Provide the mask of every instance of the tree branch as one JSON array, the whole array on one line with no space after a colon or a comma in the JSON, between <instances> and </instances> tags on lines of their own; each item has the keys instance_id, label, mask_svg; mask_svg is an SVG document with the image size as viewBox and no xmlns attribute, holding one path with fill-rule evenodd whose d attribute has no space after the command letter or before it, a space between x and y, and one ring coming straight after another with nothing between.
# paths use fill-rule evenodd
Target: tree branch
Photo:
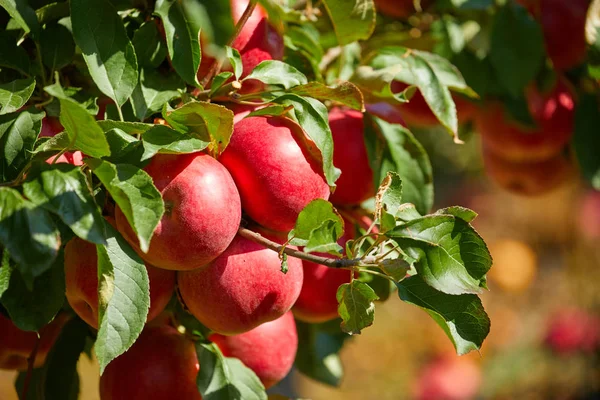
<instances>
[{"instance_id":1,"label":"tree branch","mask_svg":"<svg viewBox=\"0 0 600 400\"><path fill-rule=\"evenodd\" d=\"M279 244L264 237L260 234L245 228L240 227L238 231L239 235L245 238L277 252L280 253L282 252L290 256L332 268L343 269L348 269L352 267L364 265L375 265L378 261L373 257L366 257L358 259L342 259L330 258L307 253Z\"/></svg>"}]
</instances>

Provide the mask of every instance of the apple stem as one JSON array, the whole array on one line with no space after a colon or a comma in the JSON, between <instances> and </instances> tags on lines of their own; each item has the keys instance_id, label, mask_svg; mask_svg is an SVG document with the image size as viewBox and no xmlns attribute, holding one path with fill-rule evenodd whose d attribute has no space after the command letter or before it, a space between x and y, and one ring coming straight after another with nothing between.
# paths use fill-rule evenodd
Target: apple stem
<instances>
[{"instance_id":1,"label":"apple stem","mask_svg":"<svg viewBox=\"0 0 600 400\"><path fill-rule=\"evenodd\" d=\"M284 253L290 256L332 268L343 269L349 269L353 267L365 265L373 265L377 264L377 259L374 257L366 257L354 259L331 258L319 256L313 254L307 253L279 244L264 237L258 233L245 228L240 227L238 231L239 235L247 239L264 246L279 253Z\"/></svg>"},{"instance_id":2,"label":"apple stem","mask_svg":"<svg viewBox=\"0 0 600 400\"><path fill-rule=\"evenodd\" d=\"M244 12L235 27L235 30L233 35L228 42L228 46L232 47L231 46L241 32L244 26L256 7L258 0L250 0L250 1ZM220 58L215 60L212 64L208 72L201 82L202 87L204 87L210 82L213 77L219 73L221 69L224 62L224 58Z\"/></svg>"},{"instance_id":3,"label":"apple stem","mask_svg":"<svg viewBox=\"0 0 600 400\"><path fill-rule=\"evenodd\" d=\"M38 334L34 347L30 354L28 358L28 366L25 378L21 395L21 399L26 399L33 371L35 361L39 347L40 339L39 334Z\"/></svg>"}]
</instances>

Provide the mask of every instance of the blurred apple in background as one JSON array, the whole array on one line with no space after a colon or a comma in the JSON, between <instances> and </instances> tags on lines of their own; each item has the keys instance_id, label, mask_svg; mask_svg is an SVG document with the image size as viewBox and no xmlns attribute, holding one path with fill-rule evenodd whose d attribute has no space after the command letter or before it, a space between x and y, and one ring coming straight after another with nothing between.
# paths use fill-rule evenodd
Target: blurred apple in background
<instances>
[{"instance_id":1,"label":"blurred apple in background","mask_svg":"<svg viewBox=\"0 0 600 400\"><path fill-rule=\"evenodd\" d=\"M493 261L493 265L488 274L488 278L493 285L498 285L502 290L510 292L521 292L527 289L531 285L535 278L537 269L537 255L530 246L523 242L511 239L501 239L493 242L489 245L489 249L492 255Z\"/></svg>"},{"instance_id":2,"label":"blurred apple in background","mask_svg":"<svg viewBox=\"0 0 600 400\"><path fill-rule=\"evenodd\" d=\"M482 376L480 368L475 362L468 358L454 355L445 355L427 364L421 371L418 378L415 383L414 392L414 399L419 400L466 400L475 398L478 392L482 382Z\"/></svg>"},{"instance_id":3,"label":"blurred apple in background","mask_svg":"<svg viewBox=\"0 0 600 400\"><path fill-rule=\"evenodd\" d=\"M558 311L550 317L548 329L545 339L545 343L554 351L561 354L571 354L579 351L586 352L591 352L597 349L600 345L600 317L592 314L584 310L575 308L565 308Z\"/></svg>"}]
</instances>

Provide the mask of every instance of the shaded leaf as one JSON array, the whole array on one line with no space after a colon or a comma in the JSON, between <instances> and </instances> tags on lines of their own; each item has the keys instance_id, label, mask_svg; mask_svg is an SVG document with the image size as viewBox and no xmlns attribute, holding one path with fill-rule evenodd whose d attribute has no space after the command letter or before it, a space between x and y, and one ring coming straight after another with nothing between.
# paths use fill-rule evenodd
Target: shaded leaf
<instances>
[{"instance_id":1,"label":"shaded leaf","mask_svg":"<svg viewBox=\"0 0 600 400\"><path fill-rule=\"evenodd\" d=\"M30 78L17 80L4 84L0 84L0 115L10 113L18 110L25 105L31 96L35 88L36 83L34 78Z\"/></svg>"},{"instance_id":2,"label":"shaded leaf","mask_svg":"<svg viewBox=\"0 0 600 400\"><path fill-rule=\"evenodd\" d=\"M373 0L324 0L323 3L331 19L336 36L340 45L348 44L355 41L368 39L371 35L375 28L376 16Z\"/></svg>"},{"instance_id":3,"label":"shaded leaf","mask_svg":"<svg viewBox=\"0 0 600 400\"><path fill-rule=\"evenodd\" d=\"M350 283L342 284L338 289L336 295L338 303L338 312L342 319L341 327L344 332L351 334L360 334L362 329L372 325L374 317L375 306L374 302L378 297L370 286L357 280L354 280Z\"/></svg>"}]
</instances>

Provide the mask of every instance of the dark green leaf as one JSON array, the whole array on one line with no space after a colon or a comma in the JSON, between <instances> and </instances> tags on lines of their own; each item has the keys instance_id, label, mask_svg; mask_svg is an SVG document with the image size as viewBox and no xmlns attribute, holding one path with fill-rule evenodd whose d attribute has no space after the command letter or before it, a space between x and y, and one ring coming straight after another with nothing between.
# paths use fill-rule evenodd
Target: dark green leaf
<instances>
[{"instance_id":1,"label":"dark green leaf","mask_svg":"<svg viewBox=\"0 0 600 400\"><path fill-rule=\"evenodd\" d=\"M297 219L294 229L289 232L288 236L291 244L298 246L304 246L304 252L326 252L340 256L343 249L336 241L343 235L344 223L342 218L329 202L321 199L317 199L310 202L300 213Z\"/></svg>"},{"instance_id":2,"label":"dark green leaf","mask_svg":"<svg viewBox=\"0 0 600 400\"><path fill-rule=\"evenodd\" d=\"M479 293L485 284L485 275L491 266L492 260L484 241L468 223L451 215L430 215L404 223L389 231L385 235L393 240L411 257L416 260L416 267L419 274L426 283L437 290L448 294Z\"/></svg>"},{"instance_id":3,"label":"dark green leaf","mask_svg":"<svg viewBox=\"0 0 600 400\"><path fill-rule=\"evenodd\" d=\"M315 98L322 101L328 100L343 104L344 105L359 111L364 111L364 102L362 94L358 88L353 84L349 82L343 82L335 87L328 87L323 84L316 82L310 82L310 83L292 88L289 92L301 96L306 96Z\"/></svg>"},{"instance_id":4,"label":"dark green leaf","mask_svg":"<svg viewBox=\"0 0 600 400\"><path fill-rule=\"evenodd\" d=\"M162 0L157 0L155 7L155 12L161 17L164 27L166 37L168 52L170 56L172 65L179 75L182 78L189 84L195 86L200 86L197 75L200 64L201 58L200 44L199 40L201 28L199 14L203 13L203 9L200 4L190 1Z\"/></svg>"},{"instance_id":5,"label":"dark green leaf","mask_svg":"<svg viewBox=\"0 0 600 400\"><path fill-rule=\"evenodd\" d=\"M45 5L35 11L40 25L44 25L50 22L58 20L69 16L69 6L68 2L54 2Z\"/></svg>"},{"instance_id":6,"label":"dark green leaf","mask_svg":"<svg viewBox=\"0 0 600 400\"><path fill-rule=\"evenodd\" d=\"M10 280L12 274L15 269L15 265L10 261L10 255L8 250L4 249L0 265L0 298L2 297L3 293L7 290L9 286Z\"/></svg>"},{"instance_id":7,"label":"dark green leaf","mask_svg":"<svg viewBox=\"0 0 600 400\"><path fill-rule=\"evenodd\" d=\"M279 86L285 89L289 89L296 86L308 84L306 76L292 66L281 61L273 60L266 60L257 65L252 71L244 80L248 80L255 79L269 85Z\"/></svg>"},{"instance_id":8,"label":"dark green leaf","mask_svg":"<svg viewBox=\"0 0 600 400\"><path fill-rule=\"evenodd\" d=\"M30 61L26 51L25 51L23 47L17 46L15 38L5 32L0 31L0 66L14 69L29 77Z\"/></svg>"},{"instance_id":9,"label":"dark green leaf","mask_svg":"<svg viewBox=\"0 0 600 400\"><path fill-rule=\"evenodd\" d=\"M165 58L167 54L167 50L165 42L162 39L157 27L156 22L152 20L143 23L135 32L132 41L136 53L138 65L141 67L150 67L155 68L159 66Z\"/></svg>"},{"instance_id":10,"label":"dark green leaf","mask_svg":"<svg viewBox=\"0 0 600 400\"><path fill-rule=\"evenodd\" d=\"M91 193L85 177L80 168L67 164L58 164L53 166L44 168L39 175L25 183L23 187L25 196L35 204L59 216L63 222L71 228L76 235L85 240L98 244L104 244L104 221Z\"/></svg>"},{"instance_id":11,"label":"dark green leaf","mask_svg":"<svg viewBox=\"0 0 600 400\"><path fill-rule=\"evenodd\" d=\"M29 78L27 79L22 79L13 81L9 83L0 85L0 115L10 113L18 110L25 105L31 96L35 87L36 83L34 78Z\"/></svg>"},{"instance_id":12,"label":"dark green leaf","mask_svg":"<svg viewBox=\"0 0 600 400\"><path fill-rule=\"evenodd\" d=\"M124 104L131 94L138 81L138 69L134 48L126 33L122 20L113 6L108 0L70 0L73 33L76 43L81 49L90 74L100 91L112 99L120 106Z\"/></svg>"},{"instance_id":13,"label":"dark green leaf","mask_svg":"<svg viewBox=\"0 0 600 400\"><path fill-rule=\"evenodd\" d=\"M542 29L525 8L510 1L506 6L501 7L495 16L491 34L490 59L498 80L512 96L519 96L524 89L536 76L543 64L545 55Z\"/></svg>"},{"instance_id":14,"label":"dark green leaf","mask_svg":"<svg viewBox=\"0 0 600 400\"><path fill-rule=\"evenodd\" d=\"M110 155L110 149L104 133L93 116L88 113L85 108L68 98L59 98L61 108L60 121L65 130L68 134L71 142L71 148L79 150L92 157L100 157Z\"/></svg>"},{"instance_id":15,"label":"dark green leaf","mask_svg":"<svg viewBox=\"0 0 600 400\"><path fill-rule=\"evenodd\" d=\"M360 334L362 329L372 325L374 317L375 306L374 302L378 297L370 286L358 280L354 280L350 283L343 284L337 289L338 312L342 319L341 327L344 332L351 334Z\"/></svg>"},{"instance_id":16,"label":"dark green leaf","mask_svg":"<svg viewBox=\"0 0 600 400\"><path fill-rule=\"evenodd\" d=\"M152 128L155 124L150 124L138 122L128 122L109 120L98 121L98 124L105 133L113 129L119 129L130 135L135 135L142 134Z\"/></svg>"},{"instance_id":17,"label":"dark green leaf","mask_svg":"<svg viewBox=\"0 0 600 400\"><path fill-rule=\"evenodd\" d=\"M233 358L225 357L216 344L197 342L196 348L199 364L202 365L198 374L197 381L198 388L204 400L266 400L267 396L264 387L254 372L245 366L240 360Z\"/></svg>"},{"instance_id":18,"label":"dark green leaf","mask_svg":"<svg viewBox=\"0 0 600 400\"><path fill-rule=\"evenodd\" d=\"M130 164L140 167L143 166L142 158L144 151L141 141L120 129L116 128L106 131L106 135L111 151L111 156L103 159L114 164L119 164L123 163Z\"/></svg>"},{"instance_id":19,"label":"dark green leaf","mask_svg":"<svg viewBox=\"0 0 600 400\"><path fill-rule=\"evenodd\" d=\"M368 39L375 29L376 15L373 0L323 0L323 3L331 19L339 44L344 45L355 41Z\"/></svg>"},{"instance_id":20,"label":"dark green leaf","mask_svg":"<svg viewBox=\"0 0 600 400\"><path fill-rule=\"evenodd\" d=\"M69 87L63 88L58 80L53 84L45 87L44 90L51 95L57 98L45 108L50 116L60 117L60 103L58 99L69 99L77 103L87 111L92 116L96 117L99 111L99 108L96 102L97 98L93 94L78 87ZM56 110L50 110L56 103Z\"/></svg>"},{"instance_id":21,"label":"dark green leaf","mask_svg":"<svg viewBox=\"0 0 600 400\"><path fill-rule=\"evenodd\" d=\"M31 158L36 139L41 129L41 122L44 116L43 112L31 107L26 110L19 113L6 114L0 116L0 179L3 181L9 181L17 178Z\"/></svg>"},{"instance_id":22,"label":"dark green leaf","mask_svg":"<svg viewBox=\"0 0 600 400\"><path fill-rule=\"evenodd\" d=\"M206 148L208 143L190 135L178 132L164 125L157 125L143 134L142 138L142 142L144 149L144 153L141 159L143 161L149 159L158 153L167 154L181 154L197 152Z\"/></svg>"},{"instance_id":23,"label":"dark green leaf","mask_svg":"<svg viewBox=\"0 0 600 400\"><path fill-rule=\"evenodd\" d=\"M127 350L135 342L142 330L146 321L150 303L149 290L149 280L146 267L141 259L123 238L110 224L106 223L107 234L107 245L97 245L98 259L99 328L95 348L95 353L99 363L101 373L112 360Z\"/></svg>"},{"instance_id":24,"label":"dark green leaf","mask_svg":"<svg viewBox=\"0 0 600 400\"><path fill-rule=\"evenodd\" d=\"M475 295L470 294L456 295L451 295L440 292L427 285L420 276L413 276L397 284L399 297L404 301L424 309L442 328L454 345L458 354L462 355L474 350L479 350L490 329L490 321L479 298Z\"/></svg>"},{"instance_id":25,"label":"dark green leaf","mask_svg":"<svg viewBox=\"0 0 600 400\"><path fill-rule=\"evenodd\" d=\"M160 111L165 104L176 97L180 96L180 91L185 91L185 85L176 74L172 74L165 76L161 75L160 73L153 69L142 68L140 74L140 80L132 94L131 101L135 115L141 122L153 114Z\"/></svg>"},{"instance_id":26,"label":"dark green leaf","mask_svg":"<svg viewBox=\"0 0 600 400\"><path fill-rule=\"evenodd\" d=\"M2 296L1 300L2 304L7 310L15 325L20 329L27 331L38 331L44 326L49 323L60 310L64 302L65 285L64 268L64 261L61 252L51 267L33 280L33 286L30 290L26 281L27 277L23 276L23 273L28 274L30 270L25 266L17 265L17 270L11 274L9 287Z\"/></svg>"},{"instance_id":27,"label":"dark green leaf","mask_svg":"<svg viewBox=\"0 0 600 400\"><path fill-rule=\"evenodd\" d=\"M41 54L43 63L52 71L59 69L71 63L75 53L75 44L71 33L65 26L58 24L49 24L44 27L42 35L40 39Z\"/></svg>"},{"instance_id":28,"label":"dark green leaf","mask_svg":"<svg viewBox=\"0 0 600 400\"><path fill-rule=\"evenodd\" d=\"M0 0L0 7L4 8L9 14L21 27L26 33L30 33L35 37L39 37L40 26L36 14L32 8L27 4L28 2L21 0Z\"/></svg>"},{"instance_id":29,"label":"dark green leaf","mask_svg":"<svg viewBox=\"0 0 600 400\"><path fill-rule=\"evenodd\" d=\"M596 97L595 95L588 95L582 97L576 109L575 122L575 129L573 141L576 155L583 175L592 185L596 190L600 190L600 157L598 157L598 149L600 149L600 135L598 135L598 127L600 123L600 114Z\"/></svg>"},{"instance_id":30,"label":"dark green leaf","mask_svg":"<svg viewBox=\"0 0 600 400\"><path fill-rule=\"evenodd\" d=\"M215 94L223 85L227 83L227 81L233 76L233 72L226 71L218 74L214 77L212 83L211 82L210 95L211 97L215 95Z\"/></svg>"}]
</instances>

